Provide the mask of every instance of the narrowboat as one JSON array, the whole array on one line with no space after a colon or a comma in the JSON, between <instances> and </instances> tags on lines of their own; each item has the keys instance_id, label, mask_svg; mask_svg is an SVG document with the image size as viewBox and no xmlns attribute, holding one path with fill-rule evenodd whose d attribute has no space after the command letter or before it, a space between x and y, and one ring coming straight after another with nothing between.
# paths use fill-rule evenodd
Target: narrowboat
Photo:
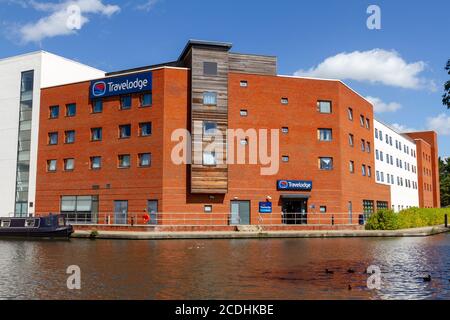
<instances>
[{"instance_id":1,"label":"narrowboat","mask_svg":"<svg viewBox=\"0 0 450 320\"><path fill-rule=\"evenodd\" d=\"M50 238L69 238L73 231L73 226L67 224L64 215L50 215L43 217L0 217L0 238L5 237L30 237L37 238L35 237Z\"/></svg>"}]
</instances>

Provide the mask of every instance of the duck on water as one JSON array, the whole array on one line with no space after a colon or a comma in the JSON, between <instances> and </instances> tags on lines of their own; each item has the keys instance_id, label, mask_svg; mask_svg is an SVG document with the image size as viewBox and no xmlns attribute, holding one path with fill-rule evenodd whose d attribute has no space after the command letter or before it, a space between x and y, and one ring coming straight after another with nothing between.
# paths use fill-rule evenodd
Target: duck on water
<instances>
[{"instance_id":1,"label":"duck on water","mask_svg":"<svg viewBox=\"0 0 450 320\"><path fill-rule=\"evenodd\" d=\"M57 215L50 215L43 217L0 217L0 238L7 237L30 237L37 238L35 237L48 238L68 238L73 232L73 226L67 224L64 216L59 214Z\"/></svg>"}]
</instances>

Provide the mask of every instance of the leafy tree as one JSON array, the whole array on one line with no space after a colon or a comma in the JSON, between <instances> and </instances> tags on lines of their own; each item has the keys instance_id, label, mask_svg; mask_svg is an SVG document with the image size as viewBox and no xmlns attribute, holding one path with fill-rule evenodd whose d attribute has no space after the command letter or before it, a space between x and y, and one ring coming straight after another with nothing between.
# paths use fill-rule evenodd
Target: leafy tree
<instances>
[{"instance_id":1,"label":"leafy tree","mask_svg":"<svg viewBox=\"0 0 450 320\"><path fill-rule=\"evenodd\" d=\"M444 88L444 93L442 97L442 103L450 109L450 80L449 80L445 83ZM450 58L447 62L445 70L447 70L449 75L450 75Z\"/></svg>"},{"instance_id":2,"label":"leafy tree","mask_svg":"<svg viewBox=\"0 0 450 320\"><path fill-rule=\"evenodd\" d=\"M440 182L441 204L442 207L445 207L450 206L450 158L443 159L439 158L439 162Z\"/></svg>"}]
</instances>

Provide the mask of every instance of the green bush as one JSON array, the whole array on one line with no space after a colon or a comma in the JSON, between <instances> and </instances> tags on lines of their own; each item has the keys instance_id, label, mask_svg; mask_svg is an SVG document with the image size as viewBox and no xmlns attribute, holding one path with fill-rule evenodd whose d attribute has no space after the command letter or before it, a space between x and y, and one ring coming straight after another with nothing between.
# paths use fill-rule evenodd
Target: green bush
<instances>
[{"instance_id":1,"label":"green bush","mask_svg":"<svg viewBox=\"0 0 450 320\"><path fill-rule=\"evenodd\" d=\"M450 215L450 208L443 208L439 209L433 208L412 208L403 210L398 213L395 213L391 210L381 210L371 215L366 223L365 230L391 230L431 226L443 224L445 219L445 214Z\"/></svg>"}]
</instances>

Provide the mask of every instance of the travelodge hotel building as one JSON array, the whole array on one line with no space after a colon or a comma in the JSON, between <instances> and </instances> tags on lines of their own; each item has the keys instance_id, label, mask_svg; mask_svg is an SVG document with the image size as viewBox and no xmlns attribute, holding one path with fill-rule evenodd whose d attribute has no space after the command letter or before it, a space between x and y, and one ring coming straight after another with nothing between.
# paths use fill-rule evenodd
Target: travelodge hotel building
<instances>
[{"instance_id":1,"label":"travelodge hotel building","mask_svg":"<svg viewBox=\"0 0 450 320\"><path fill-rule=\"evenodd\" d=\"M373 105L339 80L303 78L277 75L276 57L232 52L230 43L198 41L190 40L177 60L161 64L114 72L93 74L83 73L84 77L40 87L40 104L34 125L36 133L36 158L30 158L30 166L37 168L27 183L35 192L24 209L9 198L1 214L45 214L61 212L77 222L120 224L138 223L171 225L296 224L356 224L362 213L369 214L383 208L392 208L397 211L410 207L439 207L439 190L437 140L435 132L400 133L374 119ZM244 161L237 163L235 157L241 155ZM9 106L15 113L19 106Z\"/></svg>"}]
</instances>

